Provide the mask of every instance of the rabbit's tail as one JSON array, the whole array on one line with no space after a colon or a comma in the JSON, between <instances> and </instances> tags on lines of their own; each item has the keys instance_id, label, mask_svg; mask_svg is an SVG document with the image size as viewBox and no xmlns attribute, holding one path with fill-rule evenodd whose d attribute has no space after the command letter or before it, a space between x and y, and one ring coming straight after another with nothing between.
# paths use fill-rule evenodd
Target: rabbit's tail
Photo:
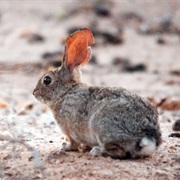
<instances>
[{"instance_id":1,"label":"rabbit's tail","mask_svg":"<svg viewBox=\"0 0 180 180\"><path fill-rule=\"evenodd\" d=\"M155 140L151 139L146 136L145 137L144 136L138 144L139 147L138 156L142 156L143 157L151 155L156 149L157 147Z\"/></svg>"}]
</instances>

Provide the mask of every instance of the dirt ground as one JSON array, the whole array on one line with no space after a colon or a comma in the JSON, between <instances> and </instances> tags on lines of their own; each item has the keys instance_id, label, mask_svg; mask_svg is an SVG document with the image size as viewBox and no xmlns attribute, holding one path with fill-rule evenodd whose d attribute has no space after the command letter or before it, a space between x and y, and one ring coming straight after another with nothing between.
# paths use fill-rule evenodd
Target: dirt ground
<instances>
[{"instance_id":1,"label":"dirt ground","mask_svg":"<svg viewBox=\"0 0 180 180\"><path fill-rule=\"evenodd\" d=\"M180 141L178 132L174 132L172 128L174 122L180 119L180 7L180 1L171 0L159 1L153 0L141 1L137 0L131 1L71 1L48 1L32 0L20 1L1 0L0 5L0 126L0 179L4 180L9 179L101 179L138 179L176 180L180 179ZM99 85L123 87L149 99L158 108L160 125L162 133L163 143L155 153L149 158L134 160L116 160L109 157L93 157L87 152L61 152L62 134L49 109L34 98L32 92L38 80L46 71L59 65L64 48L64 41L69 32L82 27L88 27L92 29L95 36L96 44L92 47L93 55L91 62L82 68L83 74L83 82L92 85Z\"/></svg>"}]
</instances>

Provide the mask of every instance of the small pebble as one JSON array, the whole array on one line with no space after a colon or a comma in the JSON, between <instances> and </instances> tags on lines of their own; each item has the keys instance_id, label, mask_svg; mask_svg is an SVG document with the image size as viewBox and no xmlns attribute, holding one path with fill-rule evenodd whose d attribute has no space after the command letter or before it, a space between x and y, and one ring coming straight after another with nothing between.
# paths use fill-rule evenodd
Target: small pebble
<instances>
[{"instance_id":1,"label":"small pebble","mask_svg":"<svg viewBox=\"0 0 180 180\"><path fill-rule=\"evenodd\" d=\"M146 65L145 65L142 63L137 64L133 65L129 63L125 63L127 64L124 64L123 71L131 72L140 71L146 71L147 68Z\"/></svg>"},{"instance_id":2,"label":"small pebble","mask_svg":"<svg viewBox=\"0 0 180 180\"><path fill-rule=\"evenodd\" d=\"M165 38L164 40L162 37L160 37L155 41L159 44L162 45L166 44Z\"/></svg>"},{"instance_id":3,"label":"small pebble","mask_svg":"<svg viewBox=\"0 0 180 180\"><path fill-rule=\"evenodd\" d=\"M95 3L94 10L96 14L97 15L103 17L109 17L111 14L109 9L103 4L97 3L96 5Z\"/></svg>"},{"instance_id":4,"label":"small pebble","mask_svg":"<svg viewBox=\"0 0 180 180\"><path fill-rule=\"evenodd\" d=\"M145 22L141 24L139 28L139 32L143 34L147 34L146 35L151 33L152 30L150 24Z\"/></svg>"},{"instance_id":5,"label":"small pebble","mask_svg":"<svg viewBox=\"0 0 180 180\"><path fill-rule=\"evenodd\" d=\"M32 34L28 36L27 40L30 44L31 43L44 42L45 40L45 39L42 35L38 34Z\"/></svg>"},{"instance_id":6,"label":"small pebble","mask_svg":"<svg viewBox=\"0 0 180 180\"><path fill-rule=\"evenodd\" d=\"M170 71L170 73L171 75L180 76L180 70L174 70Z\"/></svg>"},{"instance_id":7,"label":"small pebble","mask_svg":"<svg viewBox=\"0 0 180 180\"><path fill-rule=\"evenodd\" d=\"M119 57L115 57L112 62L112 64L116 66L123 65L125 63L129 62L129 60L125 58Z\"/></svg>"},{"instance_id":8,"label":"small pebble","mask_svg":"<svg viewBox=\"0 0 180 180\"><path fill-rule=\"evenodd\" d=\"M159 26L160 31L163 32L169 32L171 30L172 24L173 15L172 14L168 12L169 13L167 13L162 16L158 18L157 17L157 22Z\"/></svg>"},{"instance_id":9,"label":"small pebble","mask_svg":"<svg viewBox=\"0 0 180 180\"><path fill-rule=\"evenodd\" d=\"M108 32L102 32L101 35L105 40L105 42L108 42L110 44L122 44L124 40L123 39L122 34L121 36L121 32L118 34L116 34Z\"/></svg>"},{"instance_id":10,"label":"small pebble","mask_svg":"<svg viewBox=\"0 0 180 180\"><path fill-rule=\"evenodd\" d=\"M43 62L44 60L47 67L51 67L52 66L53 68L60 67L62 63L63 57L63 52L59 51L56 51L52 52L46 52L43 54L42 55Z\"/></svg>"},{"instance_id":11,"label":"small pebble","mask_svg":"<svg viewBox=\"0 0 180 180\"><path fill-rule=\"evenodd\" d=\"M50 125L55 125L55 123L56 122L52 121L51 120Z\"/></svg>"},{"instance_id":12,"label":"small pebble","mask_svg":"<svg viewBox=\"0 0 180 180\"><path fill-rule=\"evenodd\" d=\"M5 132L0 132L0 141L4 141L10 139L12 137L10 133L7 131L3 131Z\"/></svg>"},{"instance_id":13,"label":"small pebble","mask_svg":"<svg viewBox=\"0 0 180 180\"><path fill-rule=\"evenodd\" d=\"M90 64L97 64L97 59L95 55L92 55L91 59L89 61Z\"/></svg>"},{"instance_id":14,"label":"small pebble","mask_svg":"<svg viewBox=\"0 0 180 180\"><path fill-rule=\"evenodd\" d=\"M46 52L42 54L42 59L55 59L57 57L62 56L63 52L61 51L54 51L52 52Z\"/></svg>"},{"instance_id":15,"label":"small pebble","mask_svg":"<svg viewBox=\"0 0 180 180\"><path fill-rule=\"evenodd\" d=\"M48 66L52 66L56 68L56 67L60 67L62 63L60 60L53 60L49 62Z\"/></svg>"}]
</instances>

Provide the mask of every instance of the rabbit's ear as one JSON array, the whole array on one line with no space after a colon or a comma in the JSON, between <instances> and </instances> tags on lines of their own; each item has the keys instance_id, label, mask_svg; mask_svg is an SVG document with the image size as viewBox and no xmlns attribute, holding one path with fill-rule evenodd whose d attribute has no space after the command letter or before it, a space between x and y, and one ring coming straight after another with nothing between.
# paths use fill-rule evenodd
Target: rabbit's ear
<instances>
[{"instance_id":1,"label":"rabbit's ear","mask_svg":"<svg viewBox=\"0 0 180 180\"><path fill-rule=\"evenodd\" d=\"M93 34L92 33L89 29L85 28L76 32L69 36L66 40L65 52L64 59L64 63L67 69L71 72L73 72L74 68L80 65L83 65L87 63L91 56L91 48L88 46L91 46L94 42Z\"/></svg>"}]
</instances>

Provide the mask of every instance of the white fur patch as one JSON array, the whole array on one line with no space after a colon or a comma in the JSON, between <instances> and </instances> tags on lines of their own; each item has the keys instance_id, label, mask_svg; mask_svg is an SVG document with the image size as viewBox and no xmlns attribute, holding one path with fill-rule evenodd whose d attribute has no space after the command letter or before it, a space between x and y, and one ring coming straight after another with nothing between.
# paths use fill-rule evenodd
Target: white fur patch
<instances>
[{"instance_id":1,"label":"white fur patch","mask_svg":"<svg viewBox=\"0 0 180 180\"><path fill-rule=\"evenodd\" d=\"M142 138L142 139L140 143L141 148L142 146L142 150L140 151L140 155L143 156L148 156L152 154L156 149L156 145L155 141L152 140L146 137Z\"/></svg>"}]
</instances>

